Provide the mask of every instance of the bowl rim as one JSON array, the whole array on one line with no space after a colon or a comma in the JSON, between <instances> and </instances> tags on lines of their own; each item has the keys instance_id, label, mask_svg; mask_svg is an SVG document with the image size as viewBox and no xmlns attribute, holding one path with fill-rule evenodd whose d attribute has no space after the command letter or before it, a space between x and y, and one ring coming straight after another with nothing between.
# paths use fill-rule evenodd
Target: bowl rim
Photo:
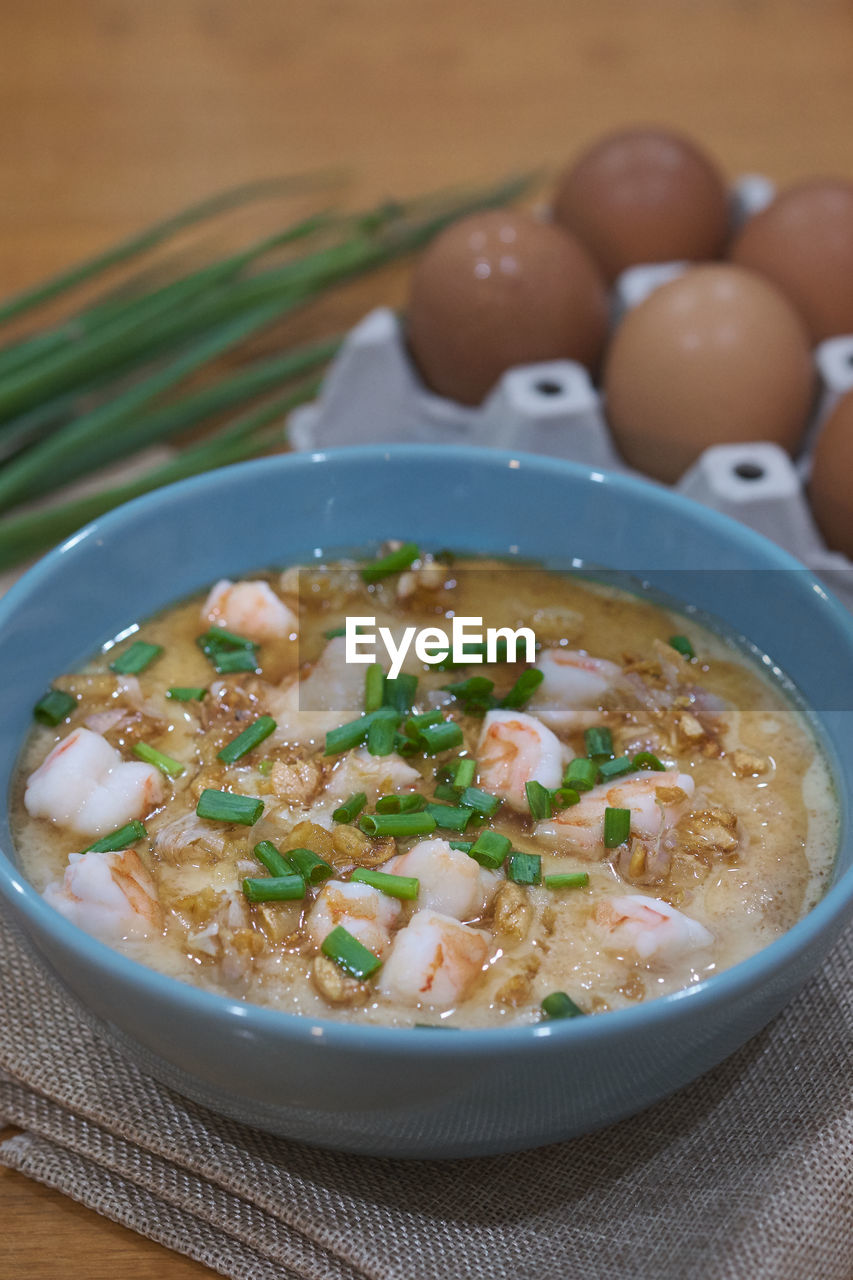
<instances>
[{"instance_id":1,"label":"bowl rim","mask_svg":"<svg viewBox=\"0 0 853 1280\"><path fill-rule=\"evenodd\" d=\"M159 1002L172 1013L183 1010L207 1017L238 1021L242 1033L373 1054L383 1050L392 1056L411 1049L428 1056L472 1057L530 1050L531 1042L555 1048L582 1040L592 1043L675 1020L688 1007L698 1012L732 1000L769 981L805 953L853 907L853 866L849 867L814 906L785 933L746 959L693 985L627 1008L608 1011L606 1017L584 1017L502 1027L455 1028L454 1036L411 1035L422 1028L381 1026L298 1014L209 991L145 965L79 928L49 906L0 847L0 895L40 933L55 935L59 944L90 968L104 967L148 1001ZM805 565L767 538L730 517L646 479L545 455L462 445L387 445L379 444L262 457L184 479L131 500L83 526L33 564L0 599L0 627L5 626L24 600L65 562L64 558L91 539L108 539L137 518L181 501L185 494L248 482L262 472L267 480L271 469L285 474L324 465L443 462L489 466L498 471L537 469L584 483L603 484L616 494L625 492L657 504L712 533L717 530L742 551L762 559L764 567L799 571L830 622L842 631L853 655L853 617ZM844 794L840 796L839 849L846 836Z\"/></svg>"}]
</instances>

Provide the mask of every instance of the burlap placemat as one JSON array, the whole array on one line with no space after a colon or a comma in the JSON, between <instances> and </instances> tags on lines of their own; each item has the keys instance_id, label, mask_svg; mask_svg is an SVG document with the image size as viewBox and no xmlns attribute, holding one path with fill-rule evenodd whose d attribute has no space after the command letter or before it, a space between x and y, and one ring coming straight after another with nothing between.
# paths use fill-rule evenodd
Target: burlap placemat
<instances>
[{"instance_id":1,"label":"burlap placemat","mask_svg":"<svg viewBox=\"0 0 853 1280\"><path fill-rule=\"evenodd\" d=\"M205 1111L148 1079L105 1039L6 926L0 929L0 1116L26 1130L0 1146L0 1160L235 1280L440 1280L466 1277L529 1280L846 1280L853 1278L853 927L806 990L769 1028L725 1064L670 1100L601 1133L527 1153L457 1162L403 1162L322 1152L254 1131Z\"/></svg>"}]
</instances>

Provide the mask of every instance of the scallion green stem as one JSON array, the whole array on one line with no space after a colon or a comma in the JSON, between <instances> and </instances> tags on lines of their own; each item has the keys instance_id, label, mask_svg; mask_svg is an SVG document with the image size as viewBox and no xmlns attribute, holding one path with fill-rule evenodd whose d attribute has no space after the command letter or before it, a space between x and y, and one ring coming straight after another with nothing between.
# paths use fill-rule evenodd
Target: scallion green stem
<instances>
[{"instance_id":1,"label":"scallion green stem","mask_svg":"<svg viewBox=\"0 0 853 1280\"><path fill-rule=\"evenodd\" d=\"M551 993L542 1000L541 1007L546 1016L551 1019L560 1019L584 1016L584 1011L564 992L559 991Z\"/></svg>"},{"instance_id":2,"label":"scallion green stem","mask_svg":"<svg viewBox=\"0 0 853 1280\"><path fill-rule=\"evenodd\" d=\"M243 894L250 903L257 903L269 901L297 900L305 897L306 885L301 876L294 874L286 874L281 876L258 878L244 878L242 882Z\"/></svg>"},{"instance_id":3,"label":"scallion green stem","mask_svg":"<svg viewBox=\"0 0 853 1280\"><path fill-rule=\"evenodd\" d=\"M224 763L231 764L236 762L256 748L274 732L277 726L276 721L268 715L263 715L258 718L218 752L218 759Z\"/></svg>"},{"instance_id":4,"label":"scallion green stem","mask_svg":"<svg viewBox=\"0 0 853 1280\"><path fill-rule=\"evenodd\" d=\"M326 936L321 945L321 952L332 960L346 973L352 977L361 980L368 978L381 967L382 961L342 926L337 926Z\"/></svg>"},{"instance_id":5,"label":"scallion green stem","mask_svg":"<svg viewBox=\"0 0 853 1280\"><path fill-rule=\"evenodd\" d=\"M511 881L520 885L530 886L540 884L542 877L542 859L540 855L517 852L511 852L507 859L507 878Z\"/></svg>"},{"instance_id":6,"label":"scallion green stem","mask_svg":"<svg viewBox=\"0 0 853 1280\"><path fill-rule=\"evenodd\" d=\"M167 776L174 778L181 776L187 768L183 763L143 742L136 742L133 748L133 754L141 760L154 766Z\"/></svg>"},{"instance_id":7,"label":"scallion green stem","mask_svg":"<svg viewBox=\"0 0 853 1280\"><path fill-rule=\"evenodd\" d=\"M469 855L486 868L493 869L500 867L511 848L511 842L509 838L492 830L482 832L469 851Z\"/></svg>"},{"instance_id":8,"label":"scallion green stem","mask_svg":"<svg viewBox=\"0 0 853 1280\"><path fill-rule=\"evenodd\" d=\"M412 813L364 815L360 820L359 826L368 836L392 836L402 838L410 836L431 834L436 828L436 820L433 815L426 811Z\"/></svg>"},{"instance_id":9,"label":"scallion green stem","mask_svg":"<svg viewBox=\"0 0 853 1280\"><path fill-rule=\"evenodd\" d=\"M67 718L77 705L77 699L72 695L56 689L51 688L38 702L33 709L34 718L40 723L49 726L54 727Z\"/></svg>"},{"instance_id":10,"label":"scallion green stem","mask_svg":"<svg viewBox=\"0 0 853 1280\"><path fill-rule=\"evenodd\" d=\"M358 867L351 873L350 880L357 883L363 883L375 888L389 896L404 900L413 900L417 898L421 884L417 878L400 876L371 869Z\"/></svg>"},{"instance_id":11,"label":"scallion green stem","mask_svg":"<svg viewBox=\"0 0 853 1280\"><path fill-rule=\"evenodd\" d=\"M365 678L364 711L368 714L377 710L383 703L385 673L380 663L372 663L366 669Z\"/></svg>"},{"instance_id":12,"label":"scallion green stem","mask_svg":"<svg viewBox=\"0 0 853 1280\"><path fill-rule=\"evenodd\" d=\"M273 877L282 877L295 874L295 868L281 853L271 841L265 840L255 845L253 851L255 857L260 861Z\"/></svg>"},{"instance_id":13,"label":"scallion green stem","mask_svg":"<svg viewBox=\"0 0 853 1280\"><path fill-rule=\"evenodd\" d=\"M546 820L552 818L551 796L549 790L536 780L530 780L525 785L525 792L531 817L536 821Z\"/></svg>"},{"instance_id":14,"label":"scallion green stem","mask_svg":"<svg viewBox=\"0 0 853 1280\"><path fill-rule=\"evenodd\" d=\"M546 888L553 890L565 888L576 888L589 886L589 875L585 872L578 873L557 873L544 876L544 884Z\"/></svg>"},{"instance_id":15,"label":"scallion green stem","mask_svg":"<svg viewBox=\"0 0 853 1280\"><path fill-rule=\"evenodd\" d=\"M595 726L585 730L584 739L588 757L595 760L613 757L613 744L611 730L605 726Z\"/></svg>"},{"instance_id":16,"label":"scallion green stem","mask_svg":"<svg viewBox=\"0 0 853 1280\"><path fill-rule=\"evenodd\" d=\"M604 814L604 829L603 836L605 847L610 849L618 847L627 841L630 835L631 809L607 807Z\"/></svg>"},{"instance_id":17,"label":"scallion green stem","mask_svg":"<svg viewBox=\"0 0 853 1280\"><path fill-rule=\"evenodd\" d=\"M141 673L163 653L163 647L159 645L136 640L109 664L111 670L118 674L127 675L135 675Z\"/></svg>"},{"instance_id":18,"label":"scallion green stem","mask_svg":"<svg viewBox=\"0 0 853 1280\"><path fill-rule=\"evenodd\" d=\"M261 799L213 789L204 789L197 803L196 812L198 817L210 820L252 826L260 817L264 808L264 803Z\"/></svg>"},{"instance_id":19,"label":"scallion green stem","mask_svg":"<svg viewBox=\"0 0 853 1280\"><path fill-rule=\"evenodd\" d=\"M332 814L333 820L340 823L352 823L365 806L367 797L365 793L359 792L350 796L348 800L334 810Z\"/></svg>"},{"instance_id":20,"label":"scallion green stem","mask_svg":"<svg viewBox=\"0 0 853 1280\"><path fill-rule=\"evenodd\" d=\"M288 850L286 856L298 873L304 878L307 883L315 884L331 878L335 873L334 868L326 861L309 849L301 847Z\"/></svg>"},{"instance_id":21,"label":"scallion green stem","mask_svg":"<svg viewBox=\"0 0 853 1280\"><path fill-rule=\"evenodd\" d=\"M133 820L109 834L101 838L86 848L83 852L113 852L123 850L133 843L147 836L147 830L140 820Z\"/></svg>"},{"instance_id":22,"label":"scallion green stem","mask_svg":"<svg viewBox=\"0 0 853 1280\"><path fill-rule=\"evenodd\" d=\"M500 701L500 706L504 708L517 709L523 707L527 703L544 679L544 672L532 666L523 672L510 690Z\"/></svg>"},{"instance_id":23,"label":"scallion green stem","mask_svg":"<svg viewBox=\"0 0 853 1280\"><path fill-rule=\"evenodd\" d=\"M420 556L420 550L416 544L409 542L403 544L387 555L361 568L361 576L363 581L369 584L375 583L386 577L402 571L410 567Z\"/></svg>"}]
</instances>

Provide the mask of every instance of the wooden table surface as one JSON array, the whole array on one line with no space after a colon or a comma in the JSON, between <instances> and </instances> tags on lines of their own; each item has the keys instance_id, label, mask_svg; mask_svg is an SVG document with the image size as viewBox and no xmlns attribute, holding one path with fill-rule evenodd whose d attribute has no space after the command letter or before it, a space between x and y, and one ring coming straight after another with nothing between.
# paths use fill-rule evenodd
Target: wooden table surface
<instances>
[{"instance_id":1,"label":"wooden table surface","mask_svg":"<svg viewBox=\"0 0 853 1280\"><path fill-rule=\"evenodd\" d=\"M350 169L352 198L370 200L537 167L560 168L588 139L623 123L654 122L679 126L711 148L729 175L758 170L781 182L815 173L853 175L853 10L844 0L418 0L67 0L31 0L0 6L0 123L3 141L0 210L0 295L18 288L209 192L246 179L327 165ZM0 1280L176 1280L213 1274L13 1173L0 1170Z\"/></svg>"}]
</instances>

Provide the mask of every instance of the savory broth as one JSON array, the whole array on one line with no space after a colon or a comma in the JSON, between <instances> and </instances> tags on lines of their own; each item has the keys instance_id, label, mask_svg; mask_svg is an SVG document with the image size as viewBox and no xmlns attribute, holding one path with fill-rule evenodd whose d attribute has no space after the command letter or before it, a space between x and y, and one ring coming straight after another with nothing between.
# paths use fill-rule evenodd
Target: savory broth
<instances>
[{"instance_id":1,"label":"savory broth","mask_svg":"<svg viewBox=\"0 0 853 1280\"><path fill-rule=\"evenodd\" d=\"M806 717L737 645L687 617L617 589L536 568L428 557L367 583L357 565L344 563L254 577L168 609L98 655L84 670L58 677L54 687L74 699L58 725L35 727L23 753L12 809L20 865L39 891L76 922L147 965L212 990L306 1015L398 1025L484 1026L537 1021L543 998L560 991L583 1013L619 1008L694 984L750 955L789 928L826 890L837 850L838 818L829 772ZM346 659L345 618L370 617L399 641L405 628L450 627L454 617L536 633L535 663L503 660L438 669L409 650L396 681ZM156 647L138 674L113 671L140 642ZM80 852L129 821L142 821L111 851ZM246 814L233 812L233 797L246 797ZM340 812L359 793L364 807Z\"/></svg>"}]
</instances>

